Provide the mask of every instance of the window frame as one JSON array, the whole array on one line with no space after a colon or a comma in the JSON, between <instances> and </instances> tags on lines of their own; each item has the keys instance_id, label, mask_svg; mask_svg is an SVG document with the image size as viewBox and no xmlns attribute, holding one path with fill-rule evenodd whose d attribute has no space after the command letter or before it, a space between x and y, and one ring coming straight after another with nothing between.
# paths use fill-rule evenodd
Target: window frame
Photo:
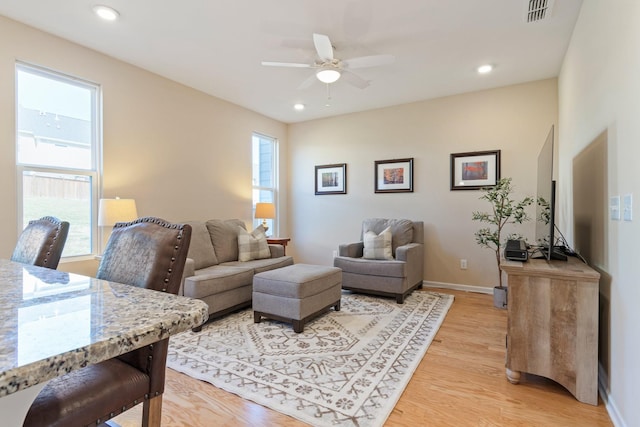
<instances>
[{"instance_id":1,"label":"window frame","mask_svg":"<svg viewBox=\"0 0 640 427\"><path fill-rule=\"evenodd\" d=\"M15 131L14 140L16 175L16 186L17 236L21 233L26 225L23 221L24 209L24 180L24 172L47 173L69 175L86 176L90 178L90 219L91 223L90 252L82 255L65 256L60 259L61 263L94 259L99 252L100 238L99 228L97 224L98 202L100 197L102 185L102 150L103 144L102 133L102 88L99 84L58 71L16 60L14 73L15 83ZM26 72L60 82L86 88L92 90L91 109L91 169L85 169L65 167L56 167L27 163L19 163L18 143L20 135L18 123L19 100L18 83L18 75L20 71Z\"/></svg>"},{"instance_id":2,"label":"window frame","mask_svg":"<svg viewBox=\"0 0 640 427\"><path fill-rule=\"evenodd\" d=\"M253 132L251 141L252 163L252 206L253 228L263 223L261 218L255 218L255 208L257 202L261 202L264 200L253 200L255 191L262 192L266 191L271 193L273 202L275 206L275 217L272 221L272 226L269 230L271 236L277 236L279 231L279 197L279 142L277 138L257 132ZM255 185L253 177L253 164L255 160L253 155L254 151L254 138L258 138L262 140L266 140L270 142L272 149L271 174L272 186Z\"/></svg>"}]
</instances>

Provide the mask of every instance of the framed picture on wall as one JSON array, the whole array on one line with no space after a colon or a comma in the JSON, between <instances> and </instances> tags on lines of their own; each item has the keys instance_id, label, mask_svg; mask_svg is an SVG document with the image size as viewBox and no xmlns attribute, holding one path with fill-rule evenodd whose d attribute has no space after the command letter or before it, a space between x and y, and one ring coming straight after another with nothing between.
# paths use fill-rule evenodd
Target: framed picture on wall
<instances>
[{"instance_id":1,"label":"framed picture on wall","mask_svg":"<svg viewBox=\"0 0 640 427\"><path fill-rule=\"evenodd\" d=\"M346 171L347 166L346 163L339 164L321 165L315 166L315 195L341 194L347 194Z\"/></svg>"},{"instance_id":2,"label":"framed picture on wall","mask_svg":"<svg viewBox=\"0 0 640 427\"><path fill-rule=\"evenodd\" d=\"M500 178L500 150L494 150L492 151L484 151L460 153L454 153L450 155L450 167L451 173L450 190L475 190L496 185L497 182Z\"/></svg>"},{"instance_id":3,"label":"framed picture on wall","mask_svg":"<svg viewBox=\"0 0 640 427\"><path fill-rule=\"evenodd\" d=\"M375 161L375 193L413 192L413 158L407 158L403 159L399 159Z\"/></svg>"}]
</instances>

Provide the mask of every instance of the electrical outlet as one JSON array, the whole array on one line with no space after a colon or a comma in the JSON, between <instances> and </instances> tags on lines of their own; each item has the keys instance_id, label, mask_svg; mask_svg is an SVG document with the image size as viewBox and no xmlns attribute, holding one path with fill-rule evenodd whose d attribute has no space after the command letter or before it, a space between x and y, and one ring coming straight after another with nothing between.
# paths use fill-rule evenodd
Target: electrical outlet
<instances>
[{"instance_id":1,"label":"electrical outlet","mask_svg":"<svg viewBox=\"0 0 640 427\"><path fill-rule=\"evenodd\" d=\"M465 259L460 259L460 268L464 270L468 269L467 268L467 260Z\"/></svg>"}]
</instances>

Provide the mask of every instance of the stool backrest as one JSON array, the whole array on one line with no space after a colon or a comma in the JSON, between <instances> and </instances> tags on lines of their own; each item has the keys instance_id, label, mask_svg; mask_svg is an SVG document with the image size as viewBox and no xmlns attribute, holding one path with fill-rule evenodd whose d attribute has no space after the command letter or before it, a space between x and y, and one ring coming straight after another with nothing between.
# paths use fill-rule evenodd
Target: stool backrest
<instances>
[{"instance_id":1,"label":"stool backrest","mask_svg":"<svg viewBox=\"0 0 640 427\"><path fill-rule=\"evenodd\" d=\"M187 224L173 224L159 218L151 217L145 217L126 223L117 223L114 228L106 247L97 272L97 278L170 293L177 295L179 288L190 243L192 228Z\"/></svg>"},{"instance_id":2,"label":"stool backrest","mask_svg":"<svg viewBox=\"0 0 640 427\"><path fill-rule=\"evenodd\" d=\"M50 216L46 216L36 220L31 220L19 236L15 248L11 257L12 261L53 269L57 269L58 264L67 239L69 228L69 222L61 221L57 218Z\"/></svg>"}]
</instances>

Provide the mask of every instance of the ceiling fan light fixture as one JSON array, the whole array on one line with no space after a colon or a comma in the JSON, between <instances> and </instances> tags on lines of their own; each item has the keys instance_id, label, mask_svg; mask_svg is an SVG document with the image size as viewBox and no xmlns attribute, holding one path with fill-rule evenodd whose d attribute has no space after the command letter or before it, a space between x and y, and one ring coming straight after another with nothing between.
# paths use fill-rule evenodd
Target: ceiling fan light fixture
<instances>
[{"instance_id":1,"label":"ceiling fan light fixture","mask_svg":"<svg viewBox=\"0 0 640 427\"><path fill-rule=\"evenodd\" d=\"M340 77L341 75L339 71L335 69L331 68L325 68L320 70L316 74L317 79L324 83L328 84L336 82Z\"/></svg>"}]
</instances>

